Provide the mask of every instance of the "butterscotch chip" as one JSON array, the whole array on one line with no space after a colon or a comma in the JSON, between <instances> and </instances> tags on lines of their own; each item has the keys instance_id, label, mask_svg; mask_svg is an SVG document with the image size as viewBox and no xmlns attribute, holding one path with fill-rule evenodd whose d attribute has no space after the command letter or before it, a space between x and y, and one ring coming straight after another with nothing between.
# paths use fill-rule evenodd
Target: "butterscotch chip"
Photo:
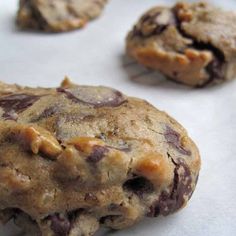
<instances>
[{"instance_id":1,"label":"butterscotch chip","mask_svg":"<svg viewBox=\"0 0 236 236\"><path fill-rule=\"evenodd\" d=\"M155 7L145 13L144 14L129 33L126 40L126 48L127 54L134 58L137 62L152 69L160 71L169 78L178 82L191 86L201 87L213 83L218 83L233 79L236 75L236 46L235 42L236 34L236 28L235 24L236 18L236 14L232 12L228 12L201 2L192 4L180 2L171 8L169 7Z\"/></svg>"},{"instance_id":2,"label":"butterscotch chip","mask_svg":"<svg viewBox=\"0 0 236 236\"><path fill-rule=\"evenodd\" d=\"M41 30L51 32L59 32L68 31L84 27L87 22L97 17L101 14L104 7L107 2L107 0L49 0L20 0L19 8L17 16L17 23L21 28Z\"/></svg>"},{"instance_id":3,"label":"butterscotch chip","mask_svg":"<svg viewBox=\"0 0 236 236\"><path fill-rule=\"evenodd\" d=\"M31 235L56 236L92 236L100 227L105 226L114 229L121 229L132 226L146 216L168 215L184 207L190 198L196 186L200 165L200 159L197 147L189 137L184 128L165 113L160 111L145 101L137 98L131 98L114 89L101 86L77 86L66 79L59 88L27 88L0 83L0 222L5 223L13 217L16 224L21 227ZM198 56L198 52L188 50L188 60L194 60ZM166 15L158 20L166 22Z\"/></svg>"}]
</instances>

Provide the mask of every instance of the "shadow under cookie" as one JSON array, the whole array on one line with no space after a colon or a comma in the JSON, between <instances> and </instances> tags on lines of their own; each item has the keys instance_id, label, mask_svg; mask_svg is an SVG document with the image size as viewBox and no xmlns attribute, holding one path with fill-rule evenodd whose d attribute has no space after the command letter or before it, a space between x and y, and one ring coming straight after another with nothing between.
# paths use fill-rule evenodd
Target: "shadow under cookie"
<instances>
[{"instance_id":1,"label":"shadow under cookie","mask_svg":"<svg viewBox=\"0 0 236 236\"><path fill-rule=\"evenodd\" d=\"M143 86L154 86L159 88L176 89L184 90L188 90L191 89L187 87L181 83L179 83L175 80L171 81L167 80L166 76L165 76L159 72L152 69L150 69L144 66L139 64L134 60L130 57L124 54L123 53L120 57L121 62L121 66L127 75L128 79L133 82L139 84Z\"/></svg>"}]
</instances>

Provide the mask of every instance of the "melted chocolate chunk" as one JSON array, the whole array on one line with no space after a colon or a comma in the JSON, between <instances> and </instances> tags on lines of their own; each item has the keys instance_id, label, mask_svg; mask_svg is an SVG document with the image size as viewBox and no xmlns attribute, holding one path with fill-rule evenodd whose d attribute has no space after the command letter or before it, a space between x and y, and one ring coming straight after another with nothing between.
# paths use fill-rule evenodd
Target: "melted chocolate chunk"
<instances>
[{"instance_id":1,"label":"melted chocolate chunk","mask_svg":"<svg viewBox=\"0 0 236 236\"><path fill-rule=\"evenodd\" d=\"M224 80L225 78L224 71L226 70L224 69L225 63L225 58L224 53L209 42L208 43L204 42L201 42L192 36L185 32L183 28L182 27L182 23L178 16L177 12L175 9L173 12L174 18L175 16L176 27L181 35L186 38L192 40L193 43L188 47L202 51L203 50L207 50L213 53L214 57L213 61L209 63L206 67L206 71L207 71L209 75L209 79L202 84L196 86L196 87L201 88L206 86L215 80Z\"/></svg>"},{"instance_id":2,"label":"melted chocolate chunk","mask_svg":"<svg viewBox=\"0 0 236 236\"><path fill-rule=\"evenodd\" d=\"M219 49L208 43L209 44L206 43L196 42L194 39L187 35L183 32L184 36L190 38L194 41L193 46L193 48L200 50L207 50L213 53L214 57L214 59L206 66L206 70L209 75L209 79L203 84L198 86L198 87L202 87L206 86L212 82L215 81L221 81L225 79L225 74L224 76L225 70L225 57L224 55Z\"/></svg>"},{"instance_id":3,"label":"melted chocolate chunk","mask_svg":"<svg viewBox=\"0 0 236 236\"><path fill-rule=\"evenodd\" d=\"M27 3L29 6L31 12L31 16L33 20L34 24L33 25L28 27L29 28L35 28L41 30L47 30L48 26L48 22L46 20L37 8L38 7L35 7L33 3L31 2L33 1L27 1Z\"/></svg>"},{"instance_id":4,"label":"melted chocolate chunk","mask_svg":"<svg viewBox=\"0 0 236 236\"><path fill-rule=\"evenodd\" d=\"M139 196L142 197L144 194L151 193L154 191L154 187L152 183L150 181L143 177L135 177L135 178L127 180L123 185L123 188L134 193Z\"/></svg>"},{"instance_id":5,"label":"melted chocolate chunk","mask_svg":"<svg viewBox=\"0 0 236 236\"><path fill-rule=\"evenodd\" d=\"M222 67L222 63L218 60L217 59L213 60L207 67L207 71L208 69L209 73L213 79L214 78L216 80L222 80L224 78L224 74L221 67Z\"/></svg>"},{"instance_id":6,"label":"melted chocolate chunk","mask_svg":"<svg viewBox=\"0 0 236 236\"><path fill-rule=\"evenodd\" d=\"M99 87L79 86L81 87L69 88L71 89L58 88L57 91L63 93L65 93L68 99L72 100L74 102L87 104L97 108L102 107L116 107L122 105L126 100L122 93L116 90L110 88L104 87Z\"/></svg>"},{"instance_id":7,"label":"melted chocolate chunk","mask_svg":"<svg viewBox=\"0 0 236 236\"><path fill-rule=\"evenodd\" d=\"M2 107L4 111L3 117L6 119L17 120L18 115L16 114L22 112L35 103L40 97L40 96L25 94L14 94L16 95L12 95L1 97L0 100L0 107Z\"/></svg>"},{"instance_id":8,"label":"melted chocolate chunk","mask_svg":"<svg viewBox=\"0 0 236 236\"><path fill-rule=\"evenodd\" d=\"M207 71L209 75L209 79L203 84L197 87L203 87L209 84L214 81L220 81L224 80L225 77L224 72L224 62L218 59L219 58L214 58L214 60L210 63L207 65L206 70Z\"/></svg>"},{"instance_id":9,"label":"melted chocolate chunk","mask_svg":"<svg viewBox=\"0 0 236 236\"><path fill-rule=\"evenodd\" d=\"M170 25L176 25L176 19L174 15L171 11L167 10L163 10L162 12L157 12L153 14L154 13L147 14L143 16L140 20L140 26L135 26L133 30L133 36L149 37L152 36L160 34L166 30ZM147 28L148 26L148 30L147 32Z\"/></svg>"},{"instance_id":10,"label":"melted chocolate chunk","mask_svg":"<svg viewBox=\"0 0 236 236\"><path fill-rule=\"evenodd\" d=\"M206 67L206 71L207 71L209 75L209 79L202 84L196 86L196 87L201 88L206 86L215 80L224 80L225 76L224 74L225 58L224 54L222 51L211 44L197 41L197 39L188 34L183 30L181 26L181 22L178 18L178 17L175 11L176 22L177 22L176 26L180 34L184 37L192 40L193 44L192 42L191 48L196 49L201 51L203 50L207 50L213 53L214 57L214 58Z\"/></svg>"},{"instance_id":11,"label":"melted chocolate chunk","mask_svg":"<svg viewBox=\"0 0 236 236\"><path fill-rule=\"evenodd\" d=\"M51 228L55 234L55 236L66 236L68 235L71 228L71 225L68 219L63 217L64 218L60 217L59 213L54 215L50 216L49 219L51 222Z\"/></svg>"},{"instance_id":12,"label":"melted chocolate chunk","mask_svg":"<svg viewBox=\"0 0 236 236\"><path fill-rule=\"evenodd\" d=\"M102 160L103 158L109 150L107 147L106 147L95 145L93 148L93 152L88 156L86 160L87 162L95 164Z\"/></svg>"},{"instance_id":13,"label":"melted chocolate chunk","mask_svg":"<svg viewBox=\"0 0 236 236\"><path fill-rule=\"evenodd\" d=\"M180 134L178 133L170 127L168 125L166 128L166 131L164 135L167 142L174 147L175 147L175 149L179 151L181 154L190 156L191 155L191 151L190 150L186 150L182 145L181 143Z\"/></svg>"},{"instance_id":14,"label":"melted chocolate chunk","mask_svg":"<svg viewBox=\"0 0 236 236\"><path fill-rule=\"evenodd\" d=\"M188 167L183 161L178 161L180 162L176 163L172 160L173 163L175 164L174 177L172 189L169 193L165 191L161 193L160 197L159 198L150 208L150 210L147 216L152 217L156 217L160 215L161 215L165 216L175 212L183 206L185 202L185 197L190 198L192 194L193 190L191 186L192 181L191 174L191 173Z\"/></svg>"}]
</instances>

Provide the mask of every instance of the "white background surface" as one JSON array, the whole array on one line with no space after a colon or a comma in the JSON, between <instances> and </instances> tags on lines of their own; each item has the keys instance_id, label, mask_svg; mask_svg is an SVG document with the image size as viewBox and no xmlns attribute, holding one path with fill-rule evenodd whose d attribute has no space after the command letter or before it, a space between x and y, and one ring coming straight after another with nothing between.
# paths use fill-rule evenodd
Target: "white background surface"
<instances>
[{"instance_id":1,"label":"white background surface","mask_svg":"<svg viewBox=\"0 0 236 236\"><path fill-rule=\"evenodd\" d=\"M150 74L144 77L136 77L146 69L135 65L128 67L122 66L130 60L124 57L124 39L127 32L138 18L146 9L159 3L170 3L175 1L141 0L111 0L101 18L87 25L85 29L63 34L47 34L20 32L15 28L14 19L17 7L17 0L0 0L0 80L10 83L17 83L32 86L57 86L66 74L75 82L80 84L105 85L114 87L131 96L138 96L147 100L159 108L168 112L187 128L191 137L195 140L200 149L202 158L202 168L198 185L188 206L180 212L166 218L148 219L130 229L105 235L126 236L173 236L178 235L197 236L201 235L212 236L236 236L236 89L236 80L226 84L203 89L190 89L165 80L157 74ZM224 0L215 3L229 9L236 9L236 1ZM11 225L0 230L0 236L11 236L15 235Z\"/></svg>"}]
</instances>

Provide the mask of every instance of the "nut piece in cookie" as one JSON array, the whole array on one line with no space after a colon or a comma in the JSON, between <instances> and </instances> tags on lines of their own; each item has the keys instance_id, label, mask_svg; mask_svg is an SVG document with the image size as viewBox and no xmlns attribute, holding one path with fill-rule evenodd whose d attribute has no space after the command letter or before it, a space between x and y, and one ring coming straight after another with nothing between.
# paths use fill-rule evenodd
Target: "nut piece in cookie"
<instances>
[{"instance_id":1,"label":"nut piece in cookie","mask_svg":"<svg viewBox=\"0 0 236 236\"><path fill-rule=\"evenodd\" d=\"M102 12L108 0L70 0L72 1L64 0L20 0L19 8L17 16L17 24L22 28L40 30L50 32L60 32L73 30L79 28L84 27L87 22L99 16Z\"/></svg>"},{"instance_id":2,"label":"nut piece in cookie","mask_svg":"<svg viewBox=\"0 0 236 236\"><path fill-rule=\"evenodd\" d=\"M204 3L178 3L172 7L155 7L145 13L139 20L129 33L126 40L126 48L127 54L134 58L137 62L152 69L160 71L169 78L177 82L196 87L202 87L213 82L217 83L233 79L236 74L236 46L235 42L236 34L236 27L234 22L236 21L236 14L232 12L227 12Z\"/></svg>"},{"instance_id":3,"label":"nut piece in cookie","mask_svg":"<svg viewBox=\"0 0 236 236\"><path fill-rule=\"evenodd\" d=\"M54 236L63 236L94 235L99 228L104 226L114 229L121 229L132 226L146 216L153 217L172 214L185 206L191 197L195 189L200 169L200 158L198 149L183 127L164 112L160 111L145 101L137 98L129 97L114 89L101 86L80 86L72 83L66 78L59 88L33 88L8 85L0 82L0 222L5 224L13 217L15 223L31 235ZM169 18L169 13L158 18L164 25ZM163 28L153 30L161 31Z\"/></svg>"}]
</instances>

